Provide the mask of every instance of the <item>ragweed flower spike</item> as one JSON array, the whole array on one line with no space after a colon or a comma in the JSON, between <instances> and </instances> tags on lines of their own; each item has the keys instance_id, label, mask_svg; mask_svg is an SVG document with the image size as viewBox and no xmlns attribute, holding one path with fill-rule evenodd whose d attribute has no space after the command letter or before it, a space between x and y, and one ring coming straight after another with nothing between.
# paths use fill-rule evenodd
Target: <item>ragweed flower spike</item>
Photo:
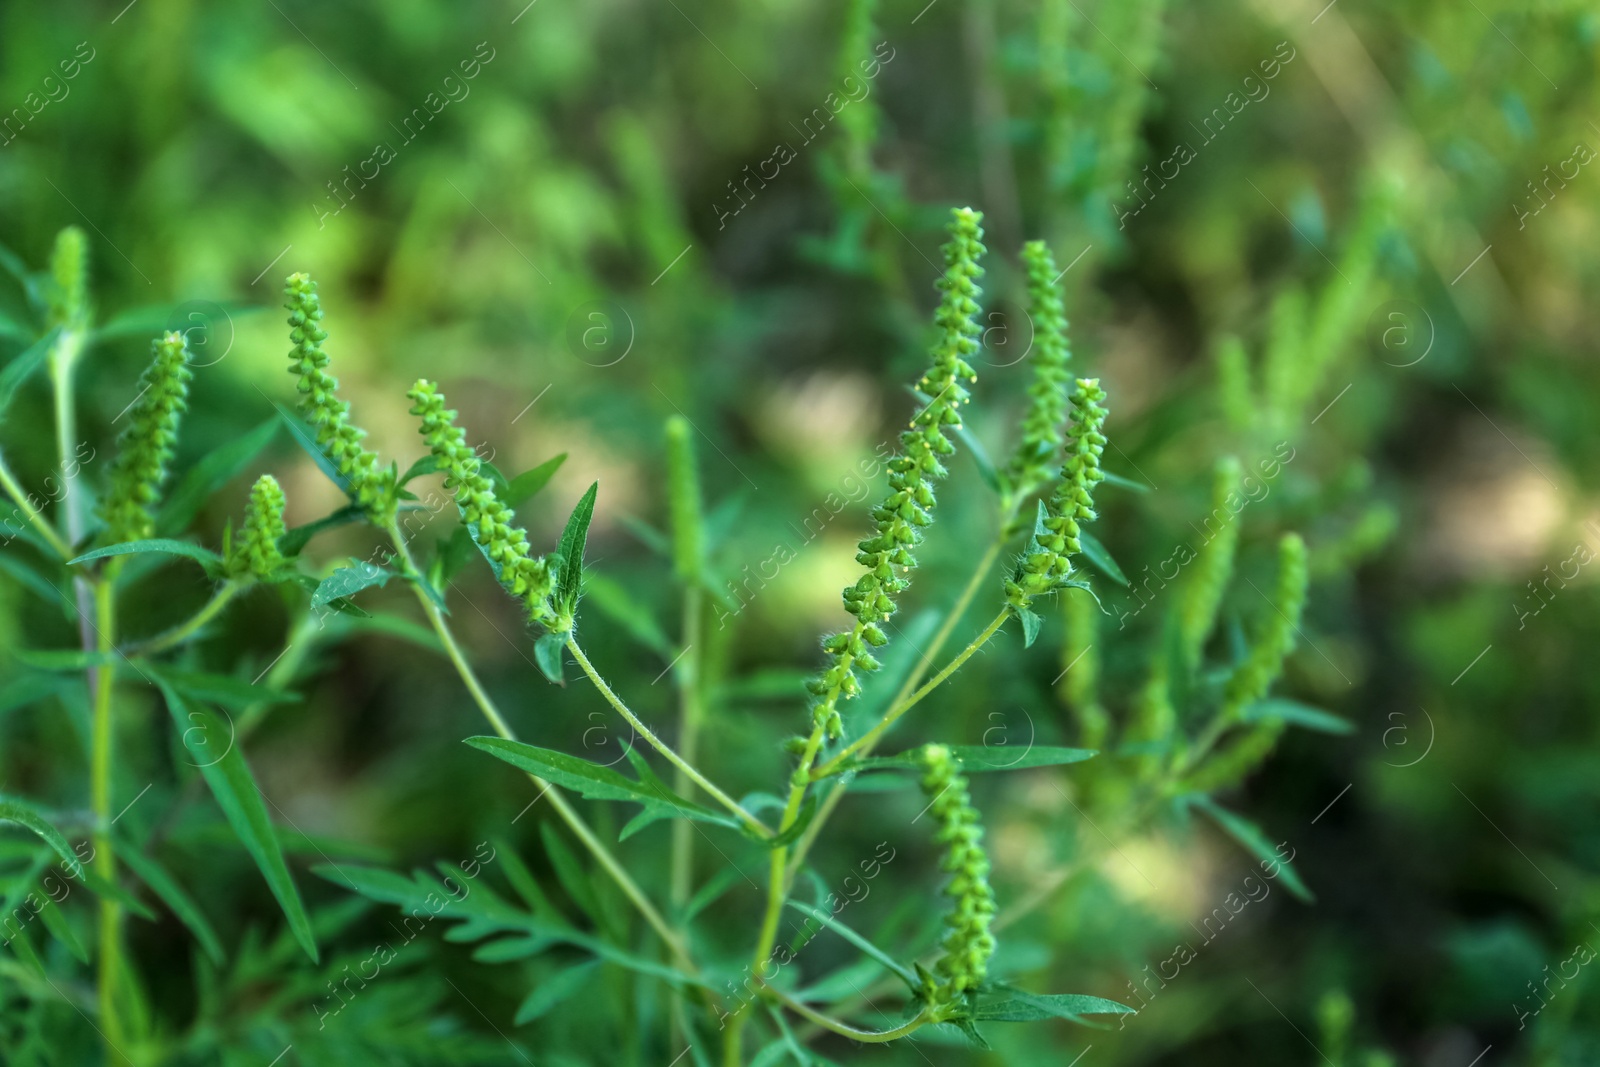
<instances>
[{"instance_id":1,"label":"ragweed flower spike","mask_svg":"<svg viewBox=\"0 0 1600 1067\"><path fill-rule=\"evenodd\" d=\"M181 416L187 407L188 384L191 379L185 334L171 331L153 342L153 360L140 379L141 391L130 415L130 424L120 437L112 470L110 488L100 511L106 524L105 539L108 544L151 538L155 529L152 510L172 457Z\"/></svg>"},{"instance_id":2,"label":"ragweed flower spike","mask_svg":"<svg viewBox=\"0 0 1600 1067\"><path fill-rule=\"evenodd\" d=\"M490 478L481 473L481 461L466 441L465 432L454 423L458 412L444 408L445 399L435 383L420 379L406 395L415 402L410 413L421 418L420 432L446 478L445 485L451 492L472 537L490 561L503 588L526 603L531 619L550 632L562 632L571 627L558 620L549 600L554 588L553 566L543 558L534 558L528 548L526 531L514 525L514 513L497 498Z\"/></svg>"},{"instance_id":3,"label":"ragweed flower spike","mask_svg":"<svg viewBox=\"0 0 1600 1067\"><path fill-rule=\"evenodd\" d=\"M321 347L328 335L321 325L323 315L315 282L305 273L295 273L286 280L285 294L294 349L289 353L301 396L299 409L317 435L317 441L347 482L350 495L378 525L386 525L393 519L398 501L394 468L380 468L378 455L361 447L366 432L349 423L349 404L337 399L338 380L326 371L330 359Z\"/></svg>"},{"instance_id":4,"label":"ragweed flower spike","mask_svg":"<svg viewBox=\"0 0 1600 1067\"><path fill-rule=\"evenodd\" d=\"M977 261L983 255L981 213L965 208L954 210L943 252L946 270L935 286L943 293L934 319L941 333L932 351L932 365L916 385L928 399L901 435L901 452L888 462L890 495L872 511L876 532L858 543L857 560L867 572L843 593L844 608L857 619L852 629L827 636L822 645L833 661L808 687L819 699L813 710L814 724L825 728L830 739L839 737L842 725L836 708L839 698L852 698L860 692L855 670L875 671L880 664L869 650L888 642L879 625L897 610L893 597L910 585L905 573L917 565L910 551L921 541L920 529L932 523L933 483L948 474L940 458L955 453L946 429L961 426L958 408L971 398L964 384L977 378L967 358L978 350L979 278L985 273Z\"/></svg>"},{"instance_id":5,"label":"ragweed flower spike","mask_svg":"<svg viewBox=\"0 0 1600 1067\"><path fill-rule=\"evenodd\" d=\"M1299 534L1284 534L1279 544L1277 580L1272 600L1273 611L1266 616L1263 630L1257 637L1245 659L1229 678L1224 691L1222 714L1233 720L1250 704L1263 698L1271 685L1281 673L1285 658L1293 650L1306 597L1308 578L1307 549Z\"/></svg>"},{"instance_id":6,"label":"ragweed flower spike","mask_svg":"<svg viewBox=\"0 0 1600 1067\"><path fill-rule=\"evenodd\" d=\"M57 235L51 258L51 271L54 287L49 304L50 325L72 330L82 330L88 325L87 269L88 255L86 238L82 230L70 225Z\"/></svg>"},{"instance_id":7,"label":"ragweed flower spike","mask_svg":"<svg viewBox=\"0 0 1600 1067\"><path fill-rule=\"evenodd\" d=\"M230 546L226 554L228 571L231 577L265 579L284 566L285 560L278 547L278 539L286 533L284 514L286 501L279 483L270 474L263 474L252 487L244 524L238 537Z\"/></svg>"},{"instance_id":8,"label":"ragweed flower spike","mask_svg":"<svg viewBox=\"0 0 1600 1067\"><path fill-rule=\"evenodd\" d=\"M1021 254L1026 268L1035 375L1029 387L1030 405L1023 424L1022 439L1006 473L1013 493L1024 494L1043 479L1053 465L1062 441L1060 427L1066 421L1069 385L1067 325L1062 299L1054 283L1058 275L1054 258L1044 241L1028 241Z\"/></svg>"},{"instance_id":9,"label":"ragweed flower spike","mask_svg":"<svg viewBox=\"0 0 1600 1067\"><path fill-rule=\"evenodd\" d=\"M1078 379L1071 400L1075 416L1067 431L1067 451L1056 490L1041 509L1031 541L1004 587L1008 604L1019 613L1030 610L1034 598L1058 589L1072 577L1070 557L1080 552L1080 523L1092 521L1098 516L1093 507L1093 488L1105 477L1099 466L1106 440L1102 431L1107 412L1100 402L1107 398L1097 379Z\"/></svg>"},{"instance_id":10,"label":"ragweed flower spike","mask_svg":"<svg viewBox=\"0 0 1600 1067\"><path fill-rule=\"evenodd\" d=\"M955 759L945 745L929 744L922 751L923 776L920 783L937 826L936 839L946 849L941 868L952 876L942 892L954 903L944 922L948 929L942 944L944 953L935 968L944 981L936 983L925 976L924 996L935 1009L950 1004L983 982L996 941L989 929L996 910L993 892L989 884L990 864L982 847L982 826L970 799L966 779L958 773Z\"/></svg>"}]
</instances>

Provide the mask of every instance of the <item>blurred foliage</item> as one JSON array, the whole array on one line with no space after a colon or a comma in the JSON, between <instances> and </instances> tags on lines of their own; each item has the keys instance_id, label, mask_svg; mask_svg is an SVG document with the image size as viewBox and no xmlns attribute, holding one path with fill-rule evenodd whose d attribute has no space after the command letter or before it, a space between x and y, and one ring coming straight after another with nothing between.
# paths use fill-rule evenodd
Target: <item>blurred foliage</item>
<instances>
[{"instance_id":1,"label":"blurred foliage","mask_svg":"<svg viewBox=\"0 0 1600 1067\"><path fill-rule=\"evenodd\" d=\"M1065 1020L984 1027L992 1052L932 1033L872 1054L904 1062L1097 1063L1419 1063L1592 1064L1600 1047L1600 1010L1581 948L1600 940L1593 638L1600 624L1588 560L1600 545L1591 292L1596 284L1596 11L1574 2L1179 4L1085 0L720 4L202 5L180 0L90 4L0 10L0 243L37 268L68 224L87 234L95 333L80 362L74 470L61 470L46 376L28 380L6 410L0 445L21 486L55 506L64 478L100 495L155 332L188 330L195 374L169 486L260 427L264 453L173 519L211 546L241 517L258 467L283 483L291 528L335 512L343 496L271 421L293 398L277 291L292 270L319 278L343 395L384 461L422 455L404 392L418 376L439 380L481 451L509 475L569 456L518 517L545 547L597 479L584 635L599 670L669 735L678 639L662 425L676 415L694 428L706 517L703 762L736 797L783 782L812 671L882 485L864 473L915 409L900 388L925 365L940 229L952 204L984 209L992 248L969 430L998 457L1017 435L1031 369L1022 240L1045 238L1062 266L1075 374L1100 376L1112 400L1105 468L1148 491L1102 490L1095 534L1134 588L1093 575L1102 605L1070 592L1027 654L1014 633L975 658L901 728L904 742L1103 747L1095 761L975 777L1002 917L997 967L1021 986L1108 996L1140 1009L1095 1031ZM156 915L125 925L139 990L128 1016L170 1063L283 1063L614 1062L715 1062L710 1041L687 1041L665 986L567 944L493 966L446 928L422 932L326 1027L316 1010L394 934L395 907L356 895L340 868L431 871L495 851L477 885L630 953L660 954L613 885L587 866L529 782L460 743L483 726L399 583L359 591L365 611L309 625L296 588L252 588L184 654L183 667L248 682L273 668L300 699L234 713L323 952L313 964L210 799L154 687L120 690L117 838L152 847L212 931L216 953L144 874L125 882ZM1238 558L1199 662L1224 663L1265 622L1280 535L1305 535L1312 590L1279 697L1296 702L1273 758L1217 796L1224 818L1184 805L1137 806L1207 680L1175 625L1169 560L1202 540L1222 457L1239 460ZM23 665L19 650L77 646L71 589L9 546L0 569L0 790L33 798L74 842L89 836L90 701L80 676ZM474 565L447 589L460 641L524 740L610 763L630 739L592 687L546 683L518 608ZM92 971L94 904L73 893L0 953L0 1051L16 1064L100 1062ZM938 856L912 793L852 794L812 861L825 895L892 847L881 889L850 905L846 924L909 960L937 942ZM913 648L934 632L995 526L993 497L963 444L894 640ZM722 889L691 924L714 971L734 979L761 911L762 854L697 848L694 884ZM157 634L201 609L212 583L184 562L130 569L118 616L128 634ZM881 969L830 932L806 948L803 977L839 1003L877 992ZM12 825L0 842L1 893L9 916L54 857ZM0 359L19 359L45 325L19 278L0 284ZM1258 825L1266 849L1292 848L1307 904L1227 834L1227 812ZM332 528L306 552L319 574L373 551L370 529ZM665 832L615 845L652 891L669 883ZM788 1026L837 1063L866 1053ZM430 550L452 538L449 519L410 533ZM624 811L584 806L609 841Z\"/></svg>"}]
</instances>

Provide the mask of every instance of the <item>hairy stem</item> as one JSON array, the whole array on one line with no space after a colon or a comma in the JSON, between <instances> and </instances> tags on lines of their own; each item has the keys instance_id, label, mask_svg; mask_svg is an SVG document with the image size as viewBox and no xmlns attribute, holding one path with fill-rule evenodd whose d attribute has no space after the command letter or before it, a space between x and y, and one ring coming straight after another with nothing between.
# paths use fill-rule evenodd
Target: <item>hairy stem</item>
<instances>
[{"instance_id":1,"label":"hairy stem","mask_svg":"<svg viewBox=\"0 0 1600 1067\"><path fill-rule=\"evenodd\" d=\"M925 1010L901 1026L887 1031L864 1031L850 1026L815 1010L774 987L762 982L763 987L788 1009L825 1029L860 1042L881 1043L897 1040L935 1021Z\"/></svg>"},{"instance_id":2,"label":"hairy stem","mask_svg":"<svg viewBox=\"0 0 1600 1067\"><path fill-rule=\"evenodd\" d=\"M666 944L688 973L698 975L698 970L682 941L616 859L557 788L536 775L528 774L530 779L550 801L558 814ZM387 531L403 564L403 570L444 649L467 689L497 734L506 740L517 740L515 735L483 687L464 656L438 607L419 584L420 577L408 547L397 526L391 525Z\"/></svg>"},{"instance_id":3,"label":"hairy stem","mask_svg":"<svg viewBox=\"0 0 1600 1067\"><path fill-rule=\"evenodd\" d=\"M229 581L224 583L202 609L184 623L136 646L134 651L140 654L149 654L165 650L185 641L219 614L242 588L237 582Z\"/></svg>"},{"instance_id":4,"label":"hairy stem","mask_svg":"<svg viewBox=\"0 0 1600 1067\"><path fill-rule=\"evenodd\" d=\"M0 456L0 486L14 501L20 511L46 541L63 559L70 558L72 554L70 548L53 526L31 502L4 461Z\"/></svg>"},{"instance_id":5,"label":"hairy stem","mask_svg":"<svg viewBox=\"0 0 1600 1067\"><path fill-rule=\"evenodd\" d=\"M772 838L773 831L742 807L670 747L663 742L636 716L599 675L570 633L565 645L582 669L602 695L643 738L666 757L680 772L762 837Z\"/></svg>"},{"instance_id":6,"label":"hairy stem","mask_svg":"<svg viewBox=\"0 0 1600 1067\"><path fill-rule=\"evenodd\" d=\"M91 809L93 814L96 870L107 883L115 882L116 864L111 831L114 752L113 690L114 671L108 662L101 665L94 675L91 738ZM98 997L101 1026L107 1044L114 1049L124 1040L116 1006L116 992L119 980L121 907L116 901L102 896L99 907ZM108 573L93 588L98 651L104 653L112 651L115 625L112 579Z\"/></svg>"},{"instance_id":7,"label":"hairy stem","mask_svg":"<svg viewBox=\"0 0 1600 1067\"><path fill-rule=\"evenodd\" d=\"M703 594L697 583L690 583L684 591L682 638L684 644L679 677L680 705L679 749L683 759L692 766L697 758L699 730L704 711L702 675L703 652L699 649L703 604ZM670 883L672 905L682 908L689 898L693 868L693 828L688 821L679 819L673 822L672 853ZM682 794L688 791L690 778L679 768L674 780L675 789Z\"/></svg>"}]
</instances>

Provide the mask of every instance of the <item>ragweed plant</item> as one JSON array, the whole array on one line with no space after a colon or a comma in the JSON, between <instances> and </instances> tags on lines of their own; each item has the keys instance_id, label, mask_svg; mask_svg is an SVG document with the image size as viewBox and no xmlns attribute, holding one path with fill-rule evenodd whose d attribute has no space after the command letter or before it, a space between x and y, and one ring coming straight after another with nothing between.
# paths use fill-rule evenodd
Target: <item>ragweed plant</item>
<instances>
[{"instance_id":1,"label":"ragweed plant","mask_svg":"<svg viewBox=\"0 0 1600 1067\"><path fill-rule=\"evenodd\" d=\"M1101 520L1106 486L1129 484L1104 470L1111 403L1098 378L1073 376L1054 259L1039 241L1021 250L1038 340L1024 421L1007 463L992 464L965 425L980 335L985 249L981 214L961 208L950 219L926 368L911 384L914 401L839 601L849 625L820 639L820 664L794 692L810 698L804 733L790 740L778 791L737 796L704 767L703 733L726 646L705 624L719 545L686 417L666 420L664 460L668 534L660 541L683 617L675 643L659 633L645 610L584 560L599 484L581 496L556 543L542 552L516 512L548 482L563 456L509 479L475 448L436 382L418 379L405 394L424 450L407 468L369 448L334 377L316 282L296 273L284 285L297 406L167 484L178 463L180 422L192 377L185 334L162 334L111 459L98 528L77 533L29 500L2 466L27 550L87 588L92 615L78 651L20 654L32 676L84 672L92 695L89 854L80 856L46 810L19 800L0 800L0 814L36 832L38 857L70 861L99 899L95 953L73 952L97 971L96 1023L107 1046L157 1061L184 1045L209 1048L229 1009L211 1001L181 1040L151 1024L140 963L129 954L128 916L151 916L143 891L190 930L213 968L229 955L201 905L166 872L185 820L200 819L196 781L210 788L220 816L264 880L286 921L279 956L298 948L315 965L353 913L307 906L242 746L321 648L362 627L404 636L446 657L493 733L466 743L524 772L604 877L607 893L640 917L654 939L641 947L617 913L593 905L587 866L546 824L543 856L585 915L581 922L553 907L529 867L503 841L492 849L523 904L501 900L485 887L461 894L424 872L408 877L342 860L315 869L334 889L442 918L484 958L606 961L673 992L672 1040L720 1046L728 1067L825 1032L866 1043L896 1042L929 1027L951 1027L979 1043L990 1024L1131 1011L1103 996L1038 994L1018 987L996 949L1005 927L1038 903L1014 898L985 847L975 773L999 770L980 745L925 740L933 695L1016 620L1020 648L1036 646L1055 596L1064 600L1064 649L1079 660L1101 642L1100 580L1128 581L1088 526ZM1269 694L1297 640L1308 580L1307 548L1296 534L1282 536L1271 604L1211 691L1193 696L1237 556L1236 536L1208 543L1172 609L1178 652L1154 665L1129 722L1115 723L1093 660L1062 687L1092 748L1133 737L1146 745L1133 773L1086 774L1085 789L1115 778L1129 828L1162 806L1211 810L1210 792L1236 782L1264 759L1285 725ZM943 882L942 932L893 955L804 897L819 877L812 856L837 808L864 784L906 777L920 787ZM447 591L475 550L520 612L540 675L563 684L569 662L642 742L620 767L518 740L451 628ZM988 483L990 542L931 638L891 642L938 514L939 494L963 445ZM217 553L186 532L199 501L243 473L282 427L347 498L327 517L291 528L283 488L271 473L254 477L238 528L226 527ZM160 820L133 832L113 828L133 784L115 770L138 678L165 707L192 772L174 775ZM583 643L606 618L621 618L667 662L679 708L675 736L665 736L602 676ZM902 1015L893 1026L863 1024L850 997L803 986L788 968L811 935L834 929L886 971ZM200 669L229 606L272 586L292 616L278 657L222 674ZM735 884L704 862L739 849L765 860L766 877L736 951L741 968L704 938L694 919ZM210 594L185 616L164 609L117 617L152 566L172 560L202 568ZM662 902L616 848L661 820L674 823ZM460 526L430 550L411 534L410 517L427 508L415 488L436 476ZM41 364L70 325L91 338L86 299L64 267L53 291L63 309L29 358ZM409 588L428 628L393 618L378 624L355 600L392 581ZM363 524L374 545L363 557L313 565L307 549L324 530ZM284 994L323 1025L340 1025L351 977ZM557 988L535 983L518 1014L528 1022L580 988L586 970L562 970ZM1096 755L1091 747L1034 746L1020 765L1053 774ZM577 801L625 801L639 810L619 831L590 824ZM946 644L985 591L995 616L935 670ZM71 950L81 918L52 911L44 927ZM38 955L26 936L16 940L42 975L65 965ZM1221 498L1238 478L1238 466L1224 459L1215 480ZM791 910L809 923L794 941L779 940ZM897 754L876 755L894 733L917 739ZM229 996L250 997L241 971L220 984ZM674 769L670 785L651 768L651 750ZM1211 717L1194 731L1185 696ZM375 961L333 956L336 973Z\"/></svg>"}]
</instances>

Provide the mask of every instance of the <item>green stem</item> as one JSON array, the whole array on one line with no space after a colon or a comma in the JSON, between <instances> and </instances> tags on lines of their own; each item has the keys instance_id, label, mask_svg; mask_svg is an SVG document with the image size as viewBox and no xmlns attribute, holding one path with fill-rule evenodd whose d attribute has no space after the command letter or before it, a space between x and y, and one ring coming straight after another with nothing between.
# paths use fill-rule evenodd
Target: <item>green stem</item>
<instances>
[{"instance_id":1,"label":"green stem","mask_svg":"<svg viewBox=\"0 0 1600 1067\"><path fill-rule=\"evenodd\" d=\"M688 973L697 976L698 970L683 943L616 859L557 788L536 775L528 774L530 779L550 801L558 814L666 944ZM448 656L469 692L497 734L506 740L516 740L516 736L497 709L464 656L438 607L419 584L420 575L398 526L391 525L386 529L403 564L402 569Z\"/></svg>"},{"instance_id":2,"label":"green stem","mask_svg":"<svg viewBox=\"0 0 1600 1067\"><path fill-rule=\"evenodd\" d=\"M942 670L909 697L892 706L872 729L812 772L812 780L819 780L841 771L841 765L857 753L871 749L888 729L901 717L947 679L988 642L1010 616L1013 610L1008 606L1001 610L986 628Z\"/></svg>"},{"instance_id":3,"label":"green stem","mask_svg":"<svg viewBox=\"0 0 1600 1067\"><path fill-rule=\"evenodd\" d=\"M679 748L686 763L693 765L698 756L698 735L704 712L702 673L703 652L700 648L703 596L698 584L691 582L685 590L683 609L682 639L684 643L679 677L680 707ZM670 882L672 904L681 909L688 900L692 882L694 829L686 819L673 822L672 852ZM688 792L690 778L679 768L673 785L680 794Z\"/></svg>"},{"instance_id":4,"label":"green stem","mask_svg":"<svg viewBox=\"0 0 1600 1067\"><path fill-rule=\"evenodd\" d=\"M742 807L662 741L621 701L597 672L570 632L566 641L566 646L580 666L603 696L634 729L653 747L663 754L680 772L740 819L753 831L766 838L774 836L772 830Z\"/></svg>"},{"instance_id":5,"label":"green stem","mask_svg":"<svg viewBox=\"0 0 1600 1067\"><path fill-rule=\"evenodd\" d=\"M94 680L91 737L91 808L93 815L96 870L107 883L115 882L116 865L111 830L114 750L113 688L115 671L108 660L98 668ZM99 944L98 991L101 1028L108 1044L114 1049L124 1041L115 1001L120 967L120 904L102 896L99 909ZM105 653L112 651L115 625L112 581L109 574L93 586L98 651Z\"/></svg>"},{"instance_id":6,"label":"green stem","mask_svg":"<svg viewBox=\"0 0 1600 1067\"><path fill-rule=\"evenodd\" d=\"M761 982L762 986L787 1008L823 1028L860 1042L883 1043L899 1039L936 1020L924 1011L903 1025L887 1031L863 1031L836 1020L815 1010L765 982Z\"/></svg>"},{"instance_id":7,"label":"green stem","mask_svg":"<svg viewBox=\"0 0 1600 1067\"><path fill-rule=\"evenodd\" d=\"M132 651L146 655L166 650L183 642L216 617L243 587L234 581L226 581L205 606L185 623L137 645Z\"/></svg>"},{"instance_id":8,"label":"green stem","mask_svg":"<svg viewBox=\"0 0 1600 1067\"><path fill-rule=\"evenodd\" d=\"M13 474L5 463L3 457L0 457L0 485L14 501L21 512L53 549L64 559L71 558L72 554L71 549L56 530L32 504Z\"/></svg>"},{"instance_id":9,"label":"green stem","mask_svg":"<svg viewBox=\"0 0 1600 1067\"><path fill-rule=\"evenodd\" d=\"M892 709L910 695L932 664L986 579L1003 546L1003 534L991 543L979 561L966 585L930 642L890 703ZM848 789L847 783L839 782L829 791L812 820L794 846L786 877L786 888L790 886L827 820L842 801ZM1012 510L1002 509L1000 527L1003 532Z\"/></svg>"}]
</instances>

